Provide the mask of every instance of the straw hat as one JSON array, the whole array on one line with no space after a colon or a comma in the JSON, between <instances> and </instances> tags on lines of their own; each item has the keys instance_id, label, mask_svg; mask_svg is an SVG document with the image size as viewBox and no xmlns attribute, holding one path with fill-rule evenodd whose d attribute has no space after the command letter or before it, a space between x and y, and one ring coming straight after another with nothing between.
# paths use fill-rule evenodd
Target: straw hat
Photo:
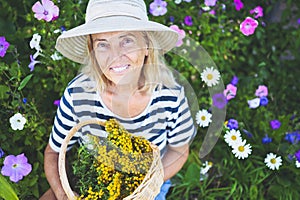
<instances>
[{"instance_id":1,"label":"straw hat","mask_svg":"<svg viewBox=\"0 0 300 200\"><path fill-rule=\"evenodd\" d=\"M58 37L56 44L56 49L64 56L78 63L85 64L88 53L87 42L87 35L96 33L100 33L118 31L147 31L152 32L156 42L160 45L160 49L166 52L175 47L178 38L178 34L170 28L158 23L148 20L147 12L145 2L142 0L90 0L87 6L85 23L67 31Z\"/></svg>"}]
</instances>

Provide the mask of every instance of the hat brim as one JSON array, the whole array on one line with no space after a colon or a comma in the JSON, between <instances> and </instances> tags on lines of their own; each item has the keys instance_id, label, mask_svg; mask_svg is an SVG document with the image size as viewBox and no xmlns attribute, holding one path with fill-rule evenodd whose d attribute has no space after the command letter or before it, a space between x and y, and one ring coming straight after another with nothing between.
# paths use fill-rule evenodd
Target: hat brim
<instances>
[{"instance_id":1,"label":"hat brim","mask_svg":"<svg viewBox=\"0 0 300 200\"><path fill-rule=\"evenodd\" d=\"M78 63L85 64L88 55L87 48L87 35L92 34L108 32L123 31L143 31L152 32L154 38L159 46L158 48L165 52L171 50L176 44L178 40L178 33L170 28L158 23L151 21L140 20L132 17L122 16L109 16L111 17L99 18L94 20L76 27L64 32L58 37L55 48L64 56Z\"/></svg>"}]
</instances>

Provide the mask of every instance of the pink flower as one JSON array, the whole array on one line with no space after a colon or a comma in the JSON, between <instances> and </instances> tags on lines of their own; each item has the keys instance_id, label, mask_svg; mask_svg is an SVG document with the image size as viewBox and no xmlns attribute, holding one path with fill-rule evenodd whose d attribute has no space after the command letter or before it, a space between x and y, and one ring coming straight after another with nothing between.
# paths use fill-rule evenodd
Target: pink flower
<instances>
[{"instance_id":1,"label":"pink flower","mask_svg":"<svg viewBox=\"0 0 300 200\"><path fill-rule=\"evenodd\" d=\"M251 17L247 17L240 25L240 30L244 35L248 36L253 34L258 25L258 22L252 18Z\"/></svg>"},{"instance_id":2,"label":"pink flower","mask_svg":"<svg viewBox=\"0 0 300 200\"><path fill-rule=\"evenodd\" d=\"M215 6L217 1L218 0L205 0L204 3L206 6Z\"/></svg>"},{"instance_id":3,"label":"pink flower","mask_svg":"<svg viewBox=\"0 0 300 200\"><path fill-rule=\"evenodd\" d=\"M241 10L244 6L243 2L240 0L234 0L235 7L237 11Z\"/></svg>"},{"instance_id":4,"label":"pink flower","mask_svg":"<svg viewBox=\"0 0 300 200\"><path fill-rule=\"evenodd\" d=\"M236 95L237 89L237 87L232 84L228 84L226 87L226 89L224 91L224 96L225 96L227 100L233 99Z\"/></svg>"},{"instance_id":5,"label":"pink flower","mask_svg":"<svg viewBox=\"0 0 300 200\"><path fill-rule=\"evenodd\" d=\"M55 5L54 4L51 0L42 0L42 5L38 0L32 7L32 11L35 12L34 17L38 19L38 20L42 20L42 19L48 22L52 21L58 18L59 14L59 8Z\"/></svg>"},{"instance_id":6,"label":"pink flower","mask_svg":"<svg viewBox=\"0 0 300 200\"><path fill-rule=\"evenodd\" d=\"M266 86L262 85L260 85L256 91L255 94L257 97L264 97L268 96L268 88Z\"/></svg>"},{"instance_id":7,"label":"pink flower","mask_svg":"<svg viewBox=\"0 0 300 200\"><path fill-rule=\"evenodd\" d=\"M260 6L255 7L253 10L250 10L250 14L256 14L254 17L256 18L263 17L263 8Z\"/></svg>"},{"instance_id":8,"label":"pink flower","mask_svg":"<svg viewBox=\"0 0 300 200\"><path fill-rule=\"evenodd\" d=\"M176 46L178 47L182 45L183 43L183 38L185 38L185 34L186 35L184 30L180 29L179 28L177 25L171 25L170 28L177 32L179 35L178 42L177 40Z\"/></svg>"}]
</instances>

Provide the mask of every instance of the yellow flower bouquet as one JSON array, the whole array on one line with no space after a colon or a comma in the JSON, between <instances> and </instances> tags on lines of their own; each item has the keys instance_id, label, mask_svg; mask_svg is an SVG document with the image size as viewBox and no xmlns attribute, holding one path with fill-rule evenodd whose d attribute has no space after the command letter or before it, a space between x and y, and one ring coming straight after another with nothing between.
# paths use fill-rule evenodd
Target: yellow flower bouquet
<instances>
[{"instance_id":1,"label":"yellow flower bouquet","mask_svg":"<svg viewBox=\"0 0 300 200\"><path fill-rule=\"evenodd\" d=\"M104 123L97 120L93 120L81 123L72 129L69 134L65 139L59 157L59 171L62 184L65 191L69 199L84 199L88 200L101 199L113 200L122 199L154 199L159 192L163 181L163 171L158 148L143 137L135 136L130 133L115 119L110 119ZM64 165L66 148L67 144L74 134L78 130L83 126L91 123L103 125L108 134L105 140L91 134L89 135L90 143L79 147L77 160L73 161L73 171L76 178L75 188L79 191L80 197L75 197L67 179Z\"/></svg>"}]
</instances>

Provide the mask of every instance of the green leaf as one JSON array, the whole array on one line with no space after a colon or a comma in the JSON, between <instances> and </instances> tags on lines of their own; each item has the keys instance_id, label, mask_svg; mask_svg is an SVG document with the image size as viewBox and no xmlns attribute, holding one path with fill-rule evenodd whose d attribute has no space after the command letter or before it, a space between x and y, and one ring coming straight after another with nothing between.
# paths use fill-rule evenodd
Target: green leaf
<instances>
[{"instance_id":1,"label":"green leaf","mask_svg":"<svg viewBox=\"0 0 300 200\"><path fill-rule=\"evenodd\" d=\"M26 76L21 82L19 87L18 88L19 91L23 89L32 77L33 75L34 74L29 74L31 75Z\"/></svg>"},{"instance_id":2,"label":"green leaf","mask_svg":"<svg viewBox=\"0 0 300 200\"><path fill-rule=\"evenodd\" d=\"M12 187L11 186L1 174L0 179L0 183L1 187L0 192L0 197L4 198L6 200L19 200L19 199L16 194Z\"/></svg>"},{"instance_id":3,"label":"green leaf","mask_svg":"<svg viewBox=\"0 0 300 200\"><path fill-rule=\"evenodd\" d=\"M185 179L184 182L189 183L193 183L198 184L200 180L200 165L199 167L196 163L192 163L188 166L187 171L184 178Z\"/></svg>"},{"instance_id":4,"label":"green leaf","mask_svg":"<svg viewBox=\"0 0 300 200\"><path fill-rule=\"evenodd\" d=\"M0 99L4 99L8 98L8 95L6 93L7 91L8 93L9 89L8 87L4 85L0 85Z\"/></svg>"}]
</instances>

